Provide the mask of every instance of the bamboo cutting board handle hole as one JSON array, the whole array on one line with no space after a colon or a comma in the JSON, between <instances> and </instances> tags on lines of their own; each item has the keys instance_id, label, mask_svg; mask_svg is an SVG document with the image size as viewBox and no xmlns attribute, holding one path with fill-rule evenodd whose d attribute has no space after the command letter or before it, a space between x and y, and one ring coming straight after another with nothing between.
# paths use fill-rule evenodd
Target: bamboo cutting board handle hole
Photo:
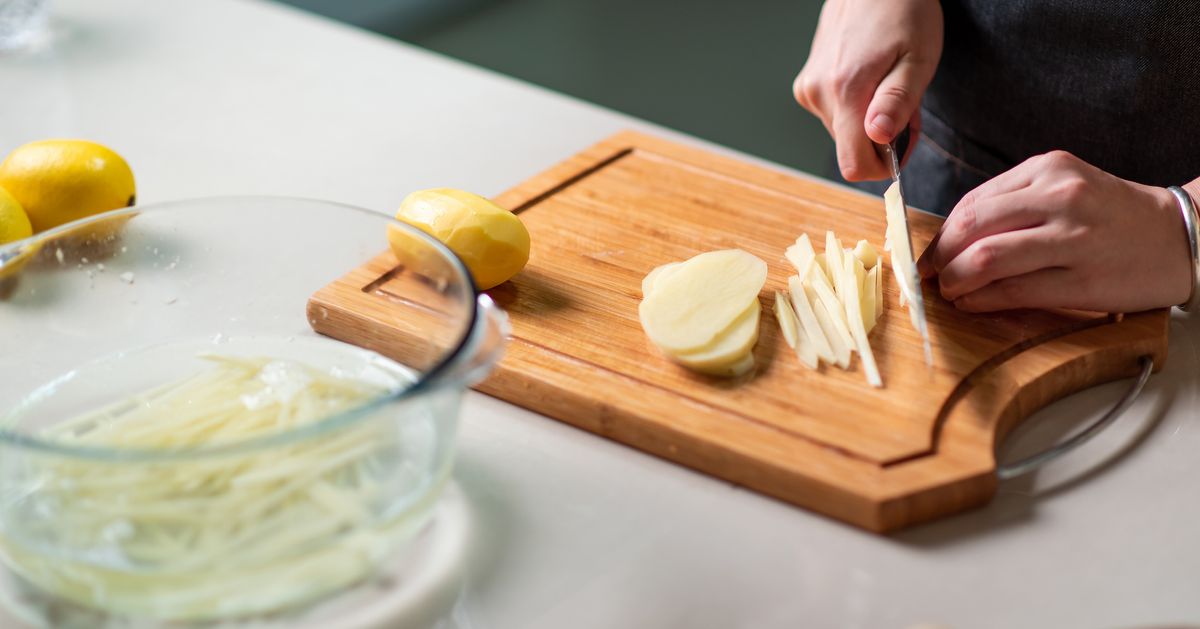
<instances>
[{"instance_id":1,"label":"bamboo cutting board handle hole","mask_svg":"<svg viewBox=\"0 0 1200 629\"><path fill-rule=\"evenodd\" d=\"M1139 358L1140 372L1124 395L1101 417L1069 438L1036 454L1028 456L1015 462L997 466L996 473L998 480L1006 480L1018 477L1033 471L1054 460L1074 450L1090 440L1111 424L1127 410L1139 396L1155 367L1153 356L1145 355Z\"/></svg>"}]
</instances>

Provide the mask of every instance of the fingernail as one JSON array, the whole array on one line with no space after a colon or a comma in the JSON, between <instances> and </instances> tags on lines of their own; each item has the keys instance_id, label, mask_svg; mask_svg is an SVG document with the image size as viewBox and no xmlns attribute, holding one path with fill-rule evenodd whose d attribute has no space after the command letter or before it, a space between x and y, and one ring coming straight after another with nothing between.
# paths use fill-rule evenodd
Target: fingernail
<instances>
[{"instance_id":1,"label":"fingernail","mask_svg":"<svg viewBox=\"0 0 1200 629\"><path fill-rule=\"evenodd\" d=\"M894 133L895 127L895 122L891 117L884 113L879 113L871 120L871 126L891 138Z\"/></svg>"}]
</instances>

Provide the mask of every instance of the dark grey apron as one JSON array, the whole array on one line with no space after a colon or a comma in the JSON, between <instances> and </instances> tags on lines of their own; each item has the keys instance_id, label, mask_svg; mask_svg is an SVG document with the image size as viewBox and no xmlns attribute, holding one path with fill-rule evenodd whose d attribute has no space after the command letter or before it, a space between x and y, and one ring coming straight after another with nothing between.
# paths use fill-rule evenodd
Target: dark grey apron
<instances>
[{"instance_id":1,"label":"dark grey apron","mask_svg":"<svg viewBox=\"0 0 1200 629\"><path fill-rule=\"evenodd\" d=\"M923 100L923 134L905 169L905 195L911 205L946 215L966 192L1031 156L1061 148L1117 176L1150 185L1182 184L1200 175L1200 0L942 0L945 17L945 45L939 68ZM872 192L882 192L887 183L855 184Z\"/></svg>"}]
</instances>

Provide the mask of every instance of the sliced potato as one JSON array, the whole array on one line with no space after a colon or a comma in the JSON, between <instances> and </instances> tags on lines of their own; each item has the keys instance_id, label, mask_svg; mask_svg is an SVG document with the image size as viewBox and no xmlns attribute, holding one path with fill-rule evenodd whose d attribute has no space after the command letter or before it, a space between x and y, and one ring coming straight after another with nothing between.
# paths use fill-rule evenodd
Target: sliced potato
<instances>
[{"instance_id":1,"label":"sliced potato","mask_svg":"<svg viewBox=\"0 0 1200 629\"><path fill-rule=\"evenodd\" d=\"M728 377L737 377L742 376L752 371L755 365L754 355L751 353L746 355L740 360L732 364L724 366L708 368L694 368L695 371L715 376Z\"/></svg>"},{"instance_id":2,"label":"sliced potato","mask_svg":"<svg viewBox=\"0 0 1200 629\"><path fill-rule=\"evenodd\" d=\"M820 360L817 356L816 348L809 337L804 334L804 328L800 327L799 319L794 312L786 294L776 290L775 295L775 301L779 306L781 321L791 322L784 325L784 329L791 327L796 338L796 342L792 343L792 348L796 352L796 356L805 367L815 371L820 364ZM785 330L784 336L788 336Z\"/></svg>"},{"instance_id":3,"label":"sliced potato","mask_svg":"<svg viewBox=\"0 0 1200 629\"><path fill-rule=\"evenodd\" d=\"M846 313L840 300L824 284L818 283L813 285L820 303L829 314L834 331L842 345L848 350L844 356L839 356L839 366L843 363L848 366L850 357L848 352L854 348L854 340L850 334L846 319ZM838 349L835 344L835 355Z\"/></svg>"},{"instance_id":4,"label":"sliced potato","mask_svg":"<svg viewBox=\"0 0 1200 629\"><path fill-rule=\"evenodd\" d=\"M875 316L877 321L881 317L884 311L883 288L883 278L884 270L882 264L878 264L874 269L876 273L875 278Z\"/></svg>"},{"instance_id":5,"label":"sliced potato","mask_svg":"<svg viewBox=\"0 0 1200 629\"><path fill-rule=\"evenodd\" d=\"M774 311L786 343L791 347L795 348L797 344L798 331L798 321L796 315L792 310L787 298L781 291L775 291Z\"/></svg>"},{"instance_id":6,"label":"sliced potato","mask_svg":"<svg viewBox=\"0 0 1200 629\"><path fill-rule=\"evenodd\" d=\"M812 342L805 338L801 338L794 349L801 363L810 369L815 370L819 368L819 358Z\"/></svg>"},{"instance_id":7,"label":"sliced potato","mask_svg":"<svg viewBox=\"0 0 1200 629\"><path fill-rule=\"evenodd\" d=\"M658 280L669 274L668 272L679 267L683 263L677 262L673 262L656 267L642 279L642 287L643 299L652 292L654 286Z\"/></svg>"},{"instance_id":8,"label":"sliced potato","mask_svg":"<svg viewBox=\"0 0 1200 629\"><path fill-rule=\"evenodd\" d=\"M866 239L858 241L853 251L853 255L863 264L864 268L868 270L874 267L878 260L878 253L872 245Z\"/></svg>"},{"instance_id":9,"label":"sliced potato","mask_svg":"<svg viewBox=\"0 0 1200 629\"><path fill-rule=\"evenodd\" d=\"M820 283L836 294L836 291L831 283L832 277L825 272L821 267L815 265L810 268L810 272L802 278L805 285L808 286ZM829 262L827 258L827 264Z\"/></svg>"},{"instance_id":10,"label":"sliced potato","mask_svg":"<svg viewBox=\"0 0 1200 629\"><path fill-rule=\"evenodd\" d=\"M894 183L886 190L884 195L889 234L892 242L891 259L893 274L901 292L902 302L911 301L916 288L912 285L912 279L915 275L914 263L908 245L903 242L904 236L902 232L906 210L900 196L898 183Z\"/></svg>"},{"instance_id":11,"label":"sliced potato","mask_svg":"<svg viewBox=\"0 0 1200 629\"><path fill-rule=\"evenodd\" d=\"M842 268L842 261L843 251L839 241L832 230L826 232L826 245L825 249L826 263L825 274L836 295L840 295L840 289L838 285L839 274L838 269Z\"/></svg>"},{"instance_id":12,"label":"sliced potato","mask_svg":"<svg viewBox=\"0 0 1200 629\"><path fill-rule=\"evenodd\" d=\"M670 271L669 282L663 280L661 273L652 284L653 288L639 305L639 315L643 328L654 343L669 353L689 352L704 348L735 321L757 297L766 281L767 267L762 260L742 250L721 250L697 255Z\"/></svg>"},{"instance_id":13,"label":"sliced potato","mask_svg":"<svg viewBox=\"0 0 1200 629\"><path fill-rule=\"evenodd\" d=\"M861 301L861 289L865 276L861 262L856 257L848 256L844 260L844 267L842 273L842 284L847 287L845 306L849 327L867 379L871 385L878 388L884 385L871 349L863 321Z\"/></svg>"},{"instance_id":14,"label":"sliced potato","mask_svg":"<svg viewBox=\"0 0 1200 629\"><path fill-rule=\"evenodd\" d=\"M776 291L776 316L779 321L786 341L795 351L798 358L803 364L811 369L817 369L819 365L819 358L812 340L807 337L791 305L789 296L780 291Z\"/></svg>"},{"instance_id":15,"label":"sliced potato","mask_svg":"<svg viewBox=\"0 0 1200 629\"><path fill-rule=\"evenodd\" d=\"M720 333L713 343L697 351L678 353L668 353L674 360L690 368L704 371L721 370L739 362L753 350L758 338L761 310L759 303L756 298L754 303L739 316L730 327Z\"/></svg>"},{"instance_id":16,"label":"sliced potato","mask_svg":"<svg viewBox=\"0 0 1200 629\"><path fill-rule=\"evenodd\" d=\"M810 284L804 287L808 301L813 306L814 312L823 333L830 344L834 357L833 363L844 369L849 366L851 345L847 343L848 334L845 330L839 314L840 308L833 312L826 306L825 301L820 298L814 286Z\"/></svg>"},{"instance_id":17,"label":"sliced potato","mask_svg":"<svg viewBox=\"0 0 1200 629\"><path fill-rule=\"evenodd\" d=\"M812 264L816 257L815 251L807 234L802 234L793 245L788 248L785 255L796 269L798 274L803 277L807 272L808 266Z\"/></svg>"},{"instance_id":18,"label":"sliced potato","mask_svg":"<svg viewBox=\"0 0 1200 629\"><path fill-rule=\"evenodd\" d=\"M832 363L836 362L836 356L823 330L805 290L804 284L799 276L791 276L788 281L791 303L800 323L800 327L819 359Z\"/></svg>"},{"instance_id":19,"label":"sliced potato","mask_svg":"<svg viewBox=\"0 0 1200 629\"><path fill-rule=\"evenodd\" d=\"M862 306L861 308L864 325L868 334L871 332L877 322L880 311L876 305L879 266L875 266L865 273L860 294L862 299Z\"/></svg>"}]
</instances>

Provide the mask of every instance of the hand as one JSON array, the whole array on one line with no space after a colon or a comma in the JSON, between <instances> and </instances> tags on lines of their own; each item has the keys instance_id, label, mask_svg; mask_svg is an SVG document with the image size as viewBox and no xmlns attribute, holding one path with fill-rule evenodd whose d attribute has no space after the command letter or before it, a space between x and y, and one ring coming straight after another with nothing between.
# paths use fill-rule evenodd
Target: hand
<instances>
[{"instance_id":1,"label":"hand","mask_svg":"<svg viewBox=\"0 0 1200 629\"><path fill-rule=\"evenodd\" d=\"M1106 312L1132 312L1180 304L1189 298L1192 283L1188 242L1181 212L1173 195L1165 189L1142 185L1115 177L1066 152L1057 151L1032 158L976 188L959 202L917 264L923 278L937 274L941 295L963 310L977 312L1022 308L1066 308Z\"/></svg>"},{"instance_id":2,"label":"hand","mask_svg":"<svg viewBox=\"0 0 1200 629\"><path fill-rule=\"evenodd\" d=\"M913 130L911 146L915 146L920 127L919 106L923 94L934 74L943 46L943 16L939 0L828 0L823 6L809 57L793 84L794 95L799 104L819 118L836 142L838 164L843 177L849 181L886 178L891 173L875 152L872 142L889 143L909 123Z\"/></svg>"}]
</instances>

